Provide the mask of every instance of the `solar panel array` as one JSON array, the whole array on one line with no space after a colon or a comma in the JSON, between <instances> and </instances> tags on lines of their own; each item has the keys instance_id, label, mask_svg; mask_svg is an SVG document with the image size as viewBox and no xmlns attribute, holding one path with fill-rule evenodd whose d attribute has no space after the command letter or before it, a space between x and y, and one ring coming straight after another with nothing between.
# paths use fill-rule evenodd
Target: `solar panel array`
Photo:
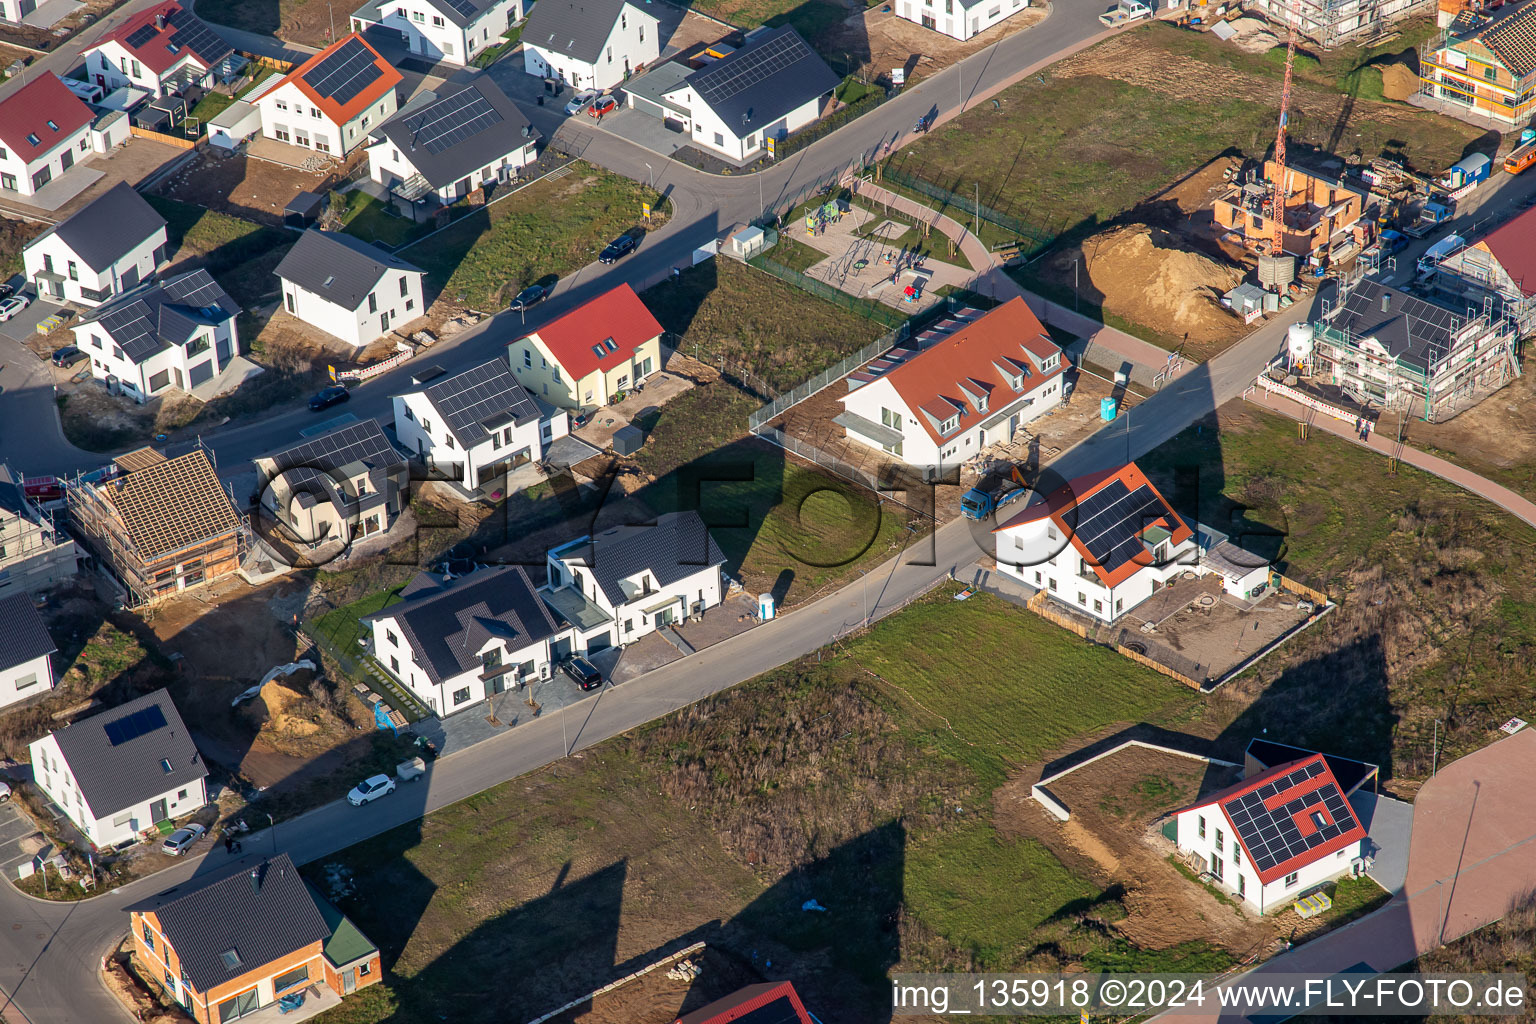
<instances>
[{"instance_id":1,"label":"solar panel array","mask_svg":"<svg viewBox=\"0 0 1536 1024\"><path fill-rule=\"evenodd\" d=\"M694 87L704 101L712 106L756 86L770 77L812 56L811 52L803 40L793 33L787 33L755 47L737 51L738 56L703 72L693 79Z\"/></svg>"},{"instance_id":2,"label":"solar panel array","mask_svg":"<svg viewBox=\"0 0 1536 1024\"><path fill-rule=\"evenodd\" d=\"M1074 532L1105 573L1112 573L1145 550L1139 534L1155 520L1167 517L1167 510L1158 494L1150 487L1142 486L1133 491L1117 478L1079 502L1075 515Z\"/></svg>"},{"instance_id":3,"label":"solar panel array","mask_svg":"<svg viewBox=\"0 0 1536 1024\"><path fill-rule=\"evenodd\" d=\"M426 107L406 121L414 141L433 155L443 152L502 122L504 118L476 88L469 87Z\"/></svg>"},{"instance_id":4,"label":"solar panel array","mask_svg":"<svg viewBox=\"0 0 1536 1024\"><path fill-rule=\"evenodd\" d=\"M115 747L166 726L167 722L161 707L152 705L107 723L103 727L111 746Z\"/></svg>"},{"instance_id":5,"label":"solar panel array","mask_svg":"<svg viewBox=\"0 0 1536 1024\"><path fill-rule=\"evenodd\" d=\"M151 21L137 29L126 38L125 42L128 47L135 49L140 48L158 35L162 31Z\"/></svg>"},{"instance_id":6,"label":"solar panel array","mask_svg":"<svg viewBox=\"0 0 1536 1024\"><path fill-rule=\"evenodd\" d=\"M187 11L172 11L165 20L170 33L169 42L172 52L185 47L209 64L231 51L231 45L219 36L205 23ZM125 43L130 49L140 49L162 32L152 20L126 36Z\"/></svg>"},{"instance_id":7,"label":"solar panel array","mask_svg":"<svg viewBox=\"0 0 1536 1024\"><path fill-rule=\"evenodd\" d=\"M310 467L328 472L359 462L378 466L400 461L404 457L397 454L375 420L368 419L317 437L279 453L276 459L278 468L285 471L298 467Z\"/></svg>"},{"instance_id":8,"label":"solar panel array","mask_svg":"<svg viewBox=\"0 0 1536 1024\"><path fill-rule=\"evenodd\" d=\"M445 0L448 6L467 19L472 18L477 14L479 9L476 4L468 0Z\"/></svg>"},{"instance_id":9,"label":"solar panel array","mask_svg":"<svg viewBox=\"0 0 1536 1024\"><path fill-rule=\"evenodd\" d=\"M472 446L489 433L483 422L498 414L511 413L515 419L538 415L538 408L533 399L512 374L505 360L494 360L427 388L426 396L443 416L461 443Z\"/></svg>"},{"instance_id":10,"label":"solar panel array","mask_svg":"<svg viewBox=\"0 0 1536 1024\"><path fill-rule=\"evenodd\" d=\"M1282 777L1272 780L1254 791L1226 803L1224 807L1257 869L1262 872L1319 847L1355 828L1356 823L1352 810L1333 782L1329 781L1307 794L1271 808L1265 804L1325 773L1322 759L1315 759ZM1330 822L1303 836L1293 817L1319 807L1326 809Z\"/></svg>"},{"instance_id":11,"label":"solar panel array","mask_svg":"<svg viewBox=\"0 0 1536 1024\"><path fill-rule=\"evenodd\" d=\"M304 75L303 80L321 96L330 98L341 105L347 104L384 74L377 66L375 53L358 38L347 41Z\"/></svg>"}]
</instances>

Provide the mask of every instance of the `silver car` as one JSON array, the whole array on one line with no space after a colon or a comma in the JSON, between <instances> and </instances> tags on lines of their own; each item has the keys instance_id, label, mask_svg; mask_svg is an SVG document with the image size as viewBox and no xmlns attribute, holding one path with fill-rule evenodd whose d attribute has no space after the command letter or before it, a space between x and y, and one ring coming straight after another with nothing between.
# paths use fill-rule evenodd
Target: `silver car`
<instances>
[{"instance_id":1,"label":"silver car","mask_svg":"<svg viewBox=\"0 0 1536 1024\"><path fill-rule=\"evenodd\" d=\"M162 853L171 856L180 856L191 846L205 835L207 830L203 825L193 823L175 830L164 841L161 848Z\"/></svg>"}]
</instances>

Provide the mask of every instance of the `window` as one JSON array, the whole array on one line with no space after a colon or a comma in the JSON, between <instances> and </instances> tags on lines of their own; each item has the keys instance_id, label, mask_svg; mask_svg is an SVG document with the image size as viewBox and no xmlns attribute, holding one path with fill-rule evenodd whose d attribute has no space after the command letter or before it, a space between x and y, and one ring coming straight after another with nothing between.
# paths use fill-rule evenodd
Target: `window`
<instances>
[{"instance_id":1,"label":"window","mask_svg":"<svg viewBox=\"0 0 1536 1024\"><path fill-rule=\"evenodd\" d=\"M38 684L39 679L36 673L32 673L17 679L14 685L17 692ZM3 553L3 549L0 549L0 553Z\"/></svg>"},{"instance_id":2,"label":"window","mask_svg":"<svg viewBox=\"0 0 1536 1024\"><path fill-rule=\"evenodd\" d=\"M1203 815L1197 817L1198 831L1198 835L1201 839L1206 837L1206 820Z\"/></svg>"},{"instance_id":3,"label":"window","mask_svg":"<svg viewBox=\"0 0 1536 1024\"><path fill-rule=\"evenodd\" d=\"M1043 580L1043 574L1038 570L1034 572L1035 583L1037 586L1041 584Z\"/></svg>"},{"instance_id":4,"label":"window","mask_svg":"<svg viewBox=\"0 0 1536 1024\"><path fill-rule=\"evenodd\" d=\"M311 106L310 110L312 118L317 119L321 118L322 116L321 112L318 108Z\"/></svg>"},{"instance_id":5,"label":"window","mask_svg":"<svg viewBox=\"0 0 1536 1024\"><path fill-rule=\"evenodd\" d=\"M524 367L531 369L532 364L531 351L527 349L524 349L523 354Z\"/></svg>"},{"instance_id":6,"label":"window","mask_svg":"<svg viewBox=\"0 0 1536 1024\"><path fill-rule=\"evenodd\" d=\"M377 298L375 293L370 293L368 296L368 309L370 314L378 312L378 307Z\"/></svg>"},{"instance_id":7,"label":"window","mask_svg":"<svg viewBox=\"0 0 1536 1024\"><path fill-rule=\"evenodd\" d=\"M1245 876L1240 873L1238 876L1238 888L1237 890L1240 897L1245 896L1246 885Z\"/></svg>"},{"instance_id":8,"label":"window","mask_svg":"<svg viewBox=\"0 0 1536 1024\"><path fill-rule=\"evenodd\" d=\"M309 977L308 965L306 964L273 979L273 992L275 996L295 986L308 981Z\"/></svg>"},{"instance_id":9,"label":"window","mask_svg":"<svg viewBox=\"0 0 1536 1024\"><path fill-rule=\"evenodd\" d=\"M554 366L551 371L553 380L556 384L561 383L561 375L559 366Z\"/></svg>"},{"instance_id":10,"label":"window","mask_svg":"<svg viewBox=\"0 0 1536 1024\"><path fill-rule=\"evenodd\" d=\"M1054 592L1057 588L1057 582L1053 577L1048 580L1048 586L1050 591Z\"/></svg>"},{"instance_id":11,"label":"window","mask_svg":"<svg viewBox=\"0 0 1536 1024\"><path fill-rule=\"evenodd\" d=\"M75 261L71 260L67 262L67 275L70 281L79 281L78 275L77 266Z\"/></svg>"},{"instance_id":12,"label":"window","mask_svg":"<svg viewBox=\"0 0 1536 1024\"><path fill-rule=\"evenodd\" d=\"M160 763L163 773L170 774L173 770L171 763L168 759L161 759Z\"/></svg>"},{"instance_id":13,"label":"window","mask_svg":"<svg viewBox=\"0 0 1536 1024\"><path fill-rule=\"evenodd\" d=\"M1293 872L1285 876L1284 885L1287 889L1296 886L1299 880L1299 872Z\"/></svg>"},{"instance_id":14,"label":"window","mask_svg":"<svg viewBox=\"0 0 1536 1024\"><path fill-rule=\"evenodd\" d=\"M187 789L183 789L178 791L176 799L178 802L187 799L189 791Z\"/></svg>"},{"instance_id":15,"label":"window","mask_svg":"<svg viewBox=\"0 0 1536 1024\"><path fill-rule=\"evenodd\" d=\"M243 961L237 950L232 948L221 952L219 955L220 960L226 969L233 970L241 966Z\"/></svg>"},{"instance_id":16,"label":"window","mask_svg":"<svg viewBox=\"0 0 1536 1024\"><path fill-rule=\"evenodd\" d=\"M398 646L399 641L396 635L390 630L386 630L386 634L387 642L392 646Z\"/></svg>"},{"instance_id":17,"label":"window","mask_svg":"<svg viewBox=\"0 0 1536 1024\"><path fill-rule=\"evenodd\" d=\"M621 13L621 30L627 30L627 13Z\"/></svg>"},{"instance_id":18,"label":"window","mask_svg":"<svg viewBox=\"0 0 1536 1024\"><path fill-rule=\"evenodd\" d=\"M1241 865L1241 847L1238 842L1234 842L1232 853L1232 861L1234 865Z\"/></svg>"},{"instance_id":19,"label":"window","mask_svg":"<svg viewBox=\"0 0 1536 1024\"><path fill-rule=\"evenodd\" d=\"M607 63L611 64L613 60L613 52L611 46L607 48Z\"/></svg>"},{"instance_id":20,"label":"window","mask_svg":"<svg viewBox=\"0 0 1536 1024\"><path fill-rule=\"evenodd\" d=\"M367 977L371 972L371 965L369 962L365 962L359 966L358 972L360 977Z\"/></svg>"},{"instance_id":21,"label":"window","mask_svg":"<svg viewBox=\"0 0 1536 1024\"><path fill-rule=\"evenodd\" d=\"M133 60L131 63L133 77L137 78L141 76L141 68L137 60Z\"/></svg>"},{"instance_id":22,"label":"window","mask_svg":"<svg viewBox=\"0 0 1536 1024\"><path fill-rule=\"evenodd\" d=\"M639 26L638 37L639 42L643 43L645 39L645 29L643 24Z\"/></svg>"},{"instance_id":23,"label":"window","mask_svg":"<svg viewBox=\"0 0 1536 1024\"><path fill-rule=\"evenodd\" d=\"M147 949L152 952L156 949L154 936L150 928L146 922L141 921L142 938Z\"/></svg>"},{"instance_id":24,"label":"window","mask_svg":"<svg viewBox=\"0 0 1536 1024\"><path fill-rule=\"evenodd\" d=\"M289 107L287 101L280 99L274 100L274 105L277 110L288 112Z\"/></svg>"},{"instance_id":25,"label":"window","mask_svg":"<svg viewBox=\"0 0 1536 1024\"><path fill-rule=\"evenodd\" d=\"M127 825L132 821L133 817L132 812L128 812L117 816L113 819L112 824L115 827L122 827Z\"/></svg>"},{"instance_id":26,"label":"window","mask_svg":"<svg viewBox=\"0 0 1536 1024\"><path fill-rule=\"evenodd\" d=\"M17 180L14 175L7 173L0 173L0 186L8 190L13 191L17 191Z\"/></svg>"},{"instance_id":27,"label":"window","mask_svg":"<svg viewBox=\"0 0 1536 1024\"><path fill-rule=\"evenodd\" d=\"M1087 598L1085 593L1079 591L1078 596L1078 602L1080 606L1086 607L1087 603Z\"/></svg>"},{"instance_id":28,"label":"window","mask_svg":"<svg viewBox=\"0 0 1536 1024\"><path fill-rule=\"evenodd\" d=\"M28 142L33 146L37 146L40 145L40 138L35 134L29 133L27 137Z\"/></svg>"},{"instance_id":29,"label":"window","mask_svg":"<svg viewBox=\"0 0 1536 1024\"><path fill-rule=\"evenodd\" d=\"M319 137L315 137L314 147L317 151L325 153L330 153L331 149L327 140Z\"/></svg>"},{"instance_id":30,"label":"window","mask_svg":"<svg viewBox=\"0 0 1536 1024\"><path fill-rule=\"evenodd\" d=\"M399 673L400 667L397 657L391 656L390 661L391 670L397 674Z\"/></svg>"},{"instance_id":31,"label":"window","mask_svg":"<svg viewBox=\"0 0 1536 1024\"><path fill-rule=\"evenodd\" d=\"M1102 613L1103 610L1102 605L1102 601L1098 599L1094 599L1093 606L1095 613Z\"/></svg>"},{"instance_id":32,"label":"window","mask_svg":"<svg viewBox=\"0 0 1536 1024\"><path fill-rule=\"evenodd\" d=\"M456 706L466 702L470 699L470 690L467 686L455 691L452 695L452 703Z\"/></svg>"},{"instance_id":33,"label":"window","mask_svg":"<svg viewBox=\"0 0 1536 1024\"><path fill-rule=\"evenodd\" d=\"M400 297L406 297L408 293L408 283L409 279L405 275L400 278Z\"/></svg>"},{"instance_id":34,"label":"window","mask_svg":"<svg viewBox=\"0 0 1536 1024\"><path fill-rule=\"evenodd\" d=\"M1224 852L1224 834L1221 828L1217 828L1215 831L1215 850L1219 852Z\"/></svg>"},{"instance_id":35,"label":"window","mask_svg":"<svg viewBox=\"0 0 1536 1024\"><path fill-rule=\"evenodd\" d=\"M412 19L418 23L425 23L425 13L417 11L412 13Z\"/></svg>"},{"instance_id":36,"label":"window","mask_svg":"<svg viewBox=\"0 0 1536 1024\"><path fill-rule=\"evenodd\" d=\"M1486 80L1493 81L1497 81L1497 70L1492 67L1484 67L1483 72L1483 76Z\"/></svg>"},{"instance_id":37,"label":"window","mask_svg":"<svg viewBox=\"0 0 1536 1024\"><path fill-rule=\"evenodd\" d=\"M723 146L724 142L723 134L716 132L714 135L714 142L717 147Z\"/></svg>"},{"instance_id":38,"label":"window","mask_svg":"<svg viewBox=\"0 0 1536 1024\"><path fill-rule=\"evenodd\" d=\"M103 343L100 337L93 334L91 337L92 345L99 350L103 349Z\"/></svg>"},{"instance_id":39,"label":"window","mask_svg":"<svg viewBox=\"0 0 1536 1024\"><path fill-rule=\"evenodd\" d=\"M414 299L407 299L405 303L405 309L409 311L414 309Z\"/></svg>"},{"instance_id":40,"label":"window","mask_svg":"<svg viewBox=\"0 0 1536 1024\"><path fill-rule=\"evenodd\" d=\"M442 17L438 15L434 15L432 18L432 23L434 27L444 27L445 23ZM446 53L446 46L445 51Z\"/></svg>"},{"instance_id":41,"label":"window","mask_svg":"<svg viewBox=\"0 0 1536 1024\"><path fill-rule=\"evenodd\" d=\"M1117 615L1123 611L1123 599L1116 599L1115 610Z\"/></svg>"},{"instance_id":42,"label":"window","mask_svg":"<svg viewBox=\"0 0 1536 1024\"><path fill-rule=\"evenodd\" d=\"M152 393L160 390L168 386L169 382L169 374L168 370L163 370L152 375L149 379L149 391Z\"/></svg>"}]
</instances>

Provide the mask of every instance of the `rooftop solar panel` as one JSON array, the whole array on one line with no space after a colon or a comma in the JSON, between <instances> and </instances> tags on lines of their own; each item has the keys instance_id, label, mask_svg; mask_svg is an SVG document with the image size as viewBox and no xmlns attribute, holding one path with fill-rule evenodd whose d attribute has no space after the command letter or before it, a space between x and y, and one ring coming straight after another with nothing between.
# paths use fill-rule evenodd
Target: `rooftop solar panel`
<instances>
[{"instance_id":1,"label":"rooftop solar panel","mask_svg":"<svg viewBox=\"0 0 1536 1024\"><path fill-rule=\"evenodd\" d=\"M1318 759L1225 804L1227 813L1257 870L1266 871L1330 842L1355 828L1356 822L1348 804L1332 782L1326 782L1303 795L1271 803L1296 788L1308 785L1325 774L1325 766ZM1315 815L1324 823L1304 835L1296 821L1296 817L1309 813Z\"/></svg>"},{"instance_id":2,"label":"rooftop solar panel","mask_svg":"<svg viewBox=\"0 0 1536 1024\"><path fill-rule=\"evenodd\" d=\"M155 37L159 31L152 22L140 27L126 37L125 42L128 47L136 49L141 47Z\"/></svg>"},{"instance_id":3,"label":"rooftop solar panel","mask_svg":"<svg viewBox=\"0 0 1536 1024\"><path fill-rule=\"evenodd\" d=\"M216 33L204 22L186 10L178 10L169 15L168 24L175 30L171 38L176 47L189 49L208 64L232 51L231 45Z\"/></svg>"},{"instance_id":4,"label":"rooftop solar panel","mask_svg":"<svg viewBox=\"0 0 1536 1024\"><path fill-rule=\"evenodd\" d=\"M444 0L451 8L466 18L472 18L478 11L478 7L470 0Z\"/></svg>"},{"instance_id":5,"label":"rooftop solar panel","mask_svg":"<svg viewBox=\"0 0 1536 1024\"><path fill-rule=\"evenodd\" d=\"M406 123L411 132L414 143L435 154L445 151L503 121L503 117L481 93L472 88L467 88L427 107L410 117Z\"/></svg>"},{"instance_id":6,"label":"rooftop solar panel","mask_svg":"<svg viewBox=\"0 0 1536 1024\"><path fill-rule=\"evenodd\" d=\"M110 745L115 747L166 726L167 723L162 710L158 705L153 705L106 723L103 727L107 735Z\"/></svg>"},{"instance_id":7,"label":"rooftop solar panel","mask_svg":"<svg viewBox=\"0 0 1536 1024\"><path fill-rule=\"evenodd\" d=\"M303 76L304 81L321 96L327 97L342 105L347 104L384 74L378 67L374 53L360 40L351 38Z\"/></svg>"},{"instance_id":8,"label":"rooftop solar panel","mask_svg":"<svg viewBox=\"0 0 1536 1024\"><path fill-rule=\"evenodd\" d=\"M714 105L750 88L769 77L805 59L810 52L803 40L794 35L783 35L746 51L738 60L724 63L714 71L708 71L694 79L694 86L706 103Z\"/></svg>"}]
</instances>

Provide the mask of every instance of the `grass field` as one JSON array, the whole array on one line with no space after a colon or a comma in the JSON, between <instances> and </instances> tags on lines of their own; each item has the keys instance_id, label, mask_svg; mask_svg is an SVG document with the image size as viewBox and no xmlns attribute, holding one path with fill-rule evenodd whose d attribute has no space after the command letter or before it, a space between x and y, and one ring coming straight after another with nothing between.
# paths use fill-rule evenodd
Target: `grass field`
<instances>
[{"instance_id":1,"label":"grass field","mask_svg":"<svg viewBox=\"0 0 1536 1024\"><path fill-rule=\"evenodd\" d=\"M242 307L249 309L264 295L274 291L272 272L294 241L294 234L277 228L267 227L191 204L146 193L145 198L167 221L172 263L180 264L190 260L208 271Z\"/></svg>"},{"instance_id":2,"label":"grass field","mask_svg":"<svg viewBox=\"0 0 1536 1024\"><path fill-rule=\"evenodd\" d=\"M696 0L689 6L703 13L747 29L766 24L773 28L791 23L813 46L817 37L849 14L847 7L827 0Z\"/></svg>"},{"instance_id":3,"label":"grass field","mask_svg":"<svg viewBox=\"0 0 1536 1024\"><path fill-rule=\"evenodd\" d=\"M341 216L344 228L348 233L371 243L379 243L391 247L397 247L431 230L430 224L418 224L410 220L388 213L381 202L361 190L355 190L344 195L345 204Z\"/></svg>"},{"instance_id":4,"label":"grass field","mask_svg":"<svg viewBox=\"0 0 1536 1024\"><path fill-rule=\"evenodd\" d=\"M314 621L313 628L343 650L351 652L357 651L357 640L369 632L358 620L362 617L380 611L385 607L400 600L399 593L404 585L395 585L352 602L332 609Z\"/></svg>"},{"instance_id":5,"label":"grass field","mask_svg":"<svg viewBox=\"0 0 1536 1024\"><path fill-rule=\"evenodd\" d=\"M570 173L555 179L544 179L459 220L446 229L404 249L399 255L426 270L431 289L476 309L500 309L527 284L550 275L563 275L589 263L612 238L641 224L642 203L656 197L646 186L578 161Z\"/></svg>"}]
</instances>

